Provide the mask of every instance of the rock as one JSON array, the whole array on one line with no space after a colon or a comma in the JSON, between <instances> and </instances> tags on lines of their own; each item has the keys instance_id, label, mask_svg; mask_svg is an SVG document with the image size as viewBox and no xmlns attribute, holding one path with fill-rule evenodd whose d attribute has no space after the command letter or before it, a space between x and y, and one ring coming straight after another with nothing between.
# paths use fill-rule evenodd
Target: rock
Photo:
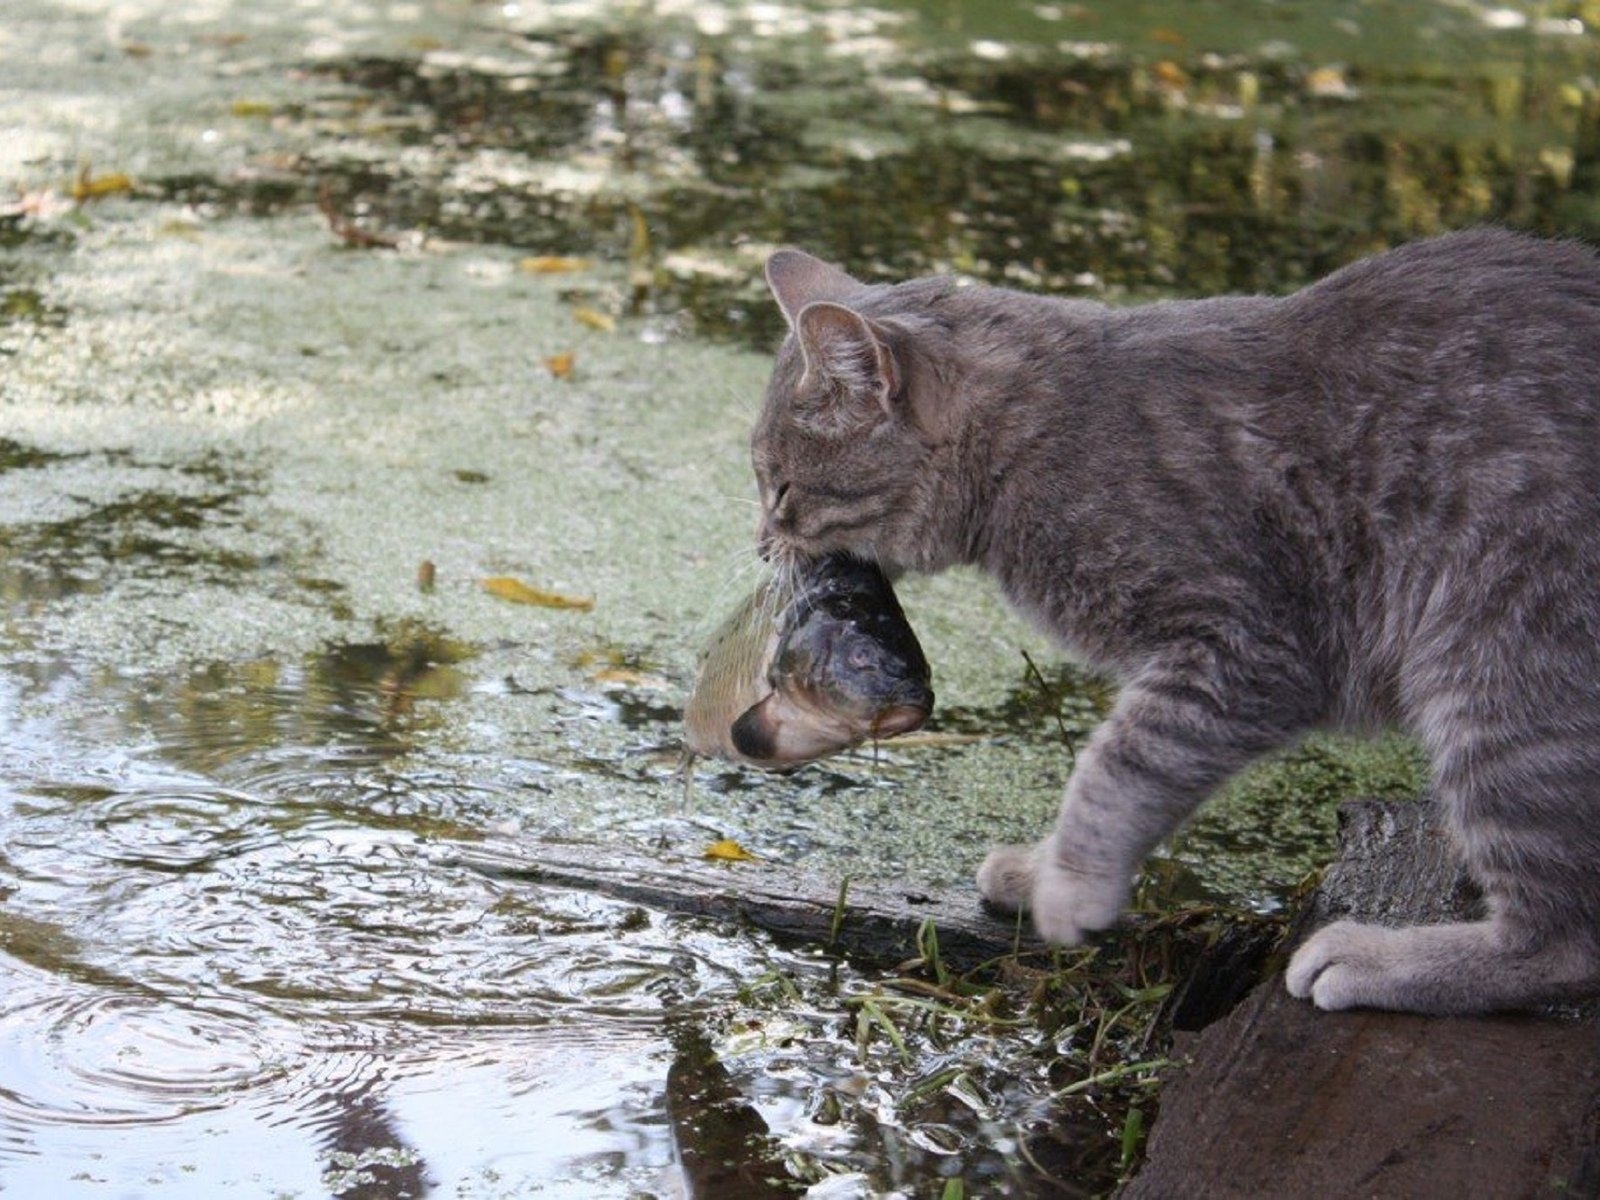
<instances>
[{"instance_id":1,"label":"rock","mask_svg":"<svg viewBox=\"0 0 1600 1200\"><path fill-rule=\"evenodd\" d=\"M1127 1200L1175 1197L1443 1197L1600 1196L1600 1033L1590 1008L1482 1018L1431 1018L1380 1012L1322 1013L1288 996L1276 971L1235 1010L1179 1047L1173 1056L1184 1064L1166 1077L1145 1165L1121 1195ZM1293 926L1288 944L1341 915L1392 922L1457 919L1473 914L1479 902L1429 804L1358 802L1341 811L1341 856Z\"/></svg>"}]
</instances>

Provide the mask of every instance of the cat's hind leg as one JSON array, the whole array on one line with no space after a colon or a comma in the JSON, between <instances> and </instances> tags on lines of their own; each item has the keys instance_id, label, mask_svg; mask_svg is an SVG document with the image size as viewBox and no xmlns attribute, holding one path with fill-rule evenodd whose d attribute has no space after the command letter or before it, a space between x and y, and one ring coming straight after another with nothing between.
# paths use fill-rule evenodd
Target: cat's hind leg
<instances>
[{"instance_id":1,"label":"cat's hind leg","mask_svg":"<svg viewBox=\"0 0 1600 1200\"><path fill-rule=\"evenodd\" d=\"M1435 796L1467 867L1485 895L1489 917L1479 922L1395 928L1340 921L1312 935L1292 957L1285 982L1291 993L1327 1009L1371 1007L1432 1013L1482 1012L1568 998L1600 987L1600 627L1600 617L1592 618L1561 589L1559 564L1538 562L1527 549L1499 579L1478 573L1477 611L1497 614L1493 624L1442 612L1449 635L1422 640L1430 651L1410 665L1407 706L1433 760Z\"/></svg>"},{"instance_id":2,"label":"cat's hind leg","mask_svg":"<svg viewBox=\"0 0 1600 1200\"><path fill-rule=\"evenodd\" d=\"M1314 934L1292 957L1285 981L1291 994L1327 1010L1367 1007L1438 1014L1463 1014L1518 1007L1580 994L1596 982L1596 959L1586 938L1528 936L1511 921L1495 919L1478 922L1394 928L1340 920Z\"/></svg>"}]
</instances>

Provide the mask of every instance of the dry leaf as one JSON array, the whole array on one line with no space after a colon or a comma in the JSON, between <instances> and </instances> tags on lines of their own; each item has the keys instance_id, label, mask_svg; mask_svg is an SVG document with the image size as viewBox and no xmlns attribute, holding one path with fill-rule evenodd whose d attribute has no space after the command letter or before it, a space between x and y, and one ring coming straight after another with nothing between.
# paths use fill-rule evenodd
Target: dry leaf
<instances>
[{"instance_id":1,"label":"dry leaf","mask_svg":"<svg viewBox=\"0 0 1600 1200\"><path fill-rule=\"evenodd\" d=\"M720 861L738 862L747 861L757 861L758 857L746 849L737 841L730 839L723 839L709 845L704 852L704 858Z\"/></svg>"},{"instance_id":2,"label":"dry leaf","mask_svg":"<svg viewBox=\"0 0 1600 1200\"><path fill-rule=\"evenodd\" d=\"M240 99L233 102L230 106L230 113L233 117L243 119L264 119L271 118L274 114L274 106L268 102L257 100Z\"/></svg>"},{"instance_id":3,"label":"dry leaf","mask_svg":"<svg viewBox=\"0 0 1600 1200\"><path fill-rule=\"evenodd\" d=\"M610 315L585 306L581 306L573 309L573 316L582 324L597 331L609 333L614 332L616 328L616 319Z\"/></svg>"},{"instance_id":4,"label":"dry leaf","mask_svg":"<svg viewBox=\"0 0 1600 1200\"><path fill-rule=\"evenodd\" d=\"M604 667L592 673L590 677L596 684L662 690L668 686L668 682L661 676L622 666Z\"/></svg>"},{"instance_id":5,"label":"dry leaf","mask_svg":"<svg viewBox=\"0 0 1600 1200\"><path fill-rule=\"evenodd\" d=\"M1341 68L1336 66L1326 66L1313 69L1307 74L1305 82L1306 89L1312 96L1320 98L1349 99L1357 95L1357 91L1349 82Z\"/></svg>"},{"instance_id":6,"label":"dry leaf","mask_svg":"<svg viewBox=\"0 0 1600 1200\"><path fill-rule=\"evenodd\" d=\"M575 355L571 352L564 352L555 355L544 357L542 361L545 366L555 378L565 380L571 377L575 363Z\"/></svg>"},{"instance_id":7,"label":"dry leaf","mask_svg":"<svg viewBox=\"0 0 1600 1200\"><path fill-rule=\"evenodd\" d=\"M1186 86L1188 81L1186 73L1177 63L1166 60L1155 63L1153 73L1157 81L1165 87L1176 89Z\"/></svg>"},{"instance_id":8,"label":"dry leaf","mask_svg":"<svg viewBox=\"0 0 1600 1200\"><path fill-rule=\"evenodd\" d=\"M483 580L483 588L494 596L512 602L550 608L589 611L594 607L593 597L577 597L533 587L511 577L491 577Z\"/></svg>"},{"instance_id":9,"label":"dry leaf","mask_svg":"<svg viewBox=\"0 0 1600 1200\"><path fill-rule=\"evenodd\" d=\"M523 272L533 274L553 274L577 272L588 269L591 261L584 258L560 256L533 256L520 259L517 264L518 269Z\"/></svg>"},{"instance_id":10,"label":"dry leaf","mask_svg":"<svg viewBox=\"0 0 1600 1200\"><path fill-rule=\"evenodd\" d=\"M81 169L72 186L71 191L72 198L78 202L129 192L134 188L132 177L120 172L112 172L98 176L92 175L90 168L86 165Z\"/></svg>"},{"instance_id":11,"label":"dry leaf","mask_svg":"<svg viewBox=\"0 0 1600 1200\"><path fill-rule=\"evenodd\" d=\"M635 289L648 289L653 281L652 259L653 253L649 227L643 212L637 204L630 204L630 238L628 250L628 273L630 285Z\"/></svg>"}]
</instances>

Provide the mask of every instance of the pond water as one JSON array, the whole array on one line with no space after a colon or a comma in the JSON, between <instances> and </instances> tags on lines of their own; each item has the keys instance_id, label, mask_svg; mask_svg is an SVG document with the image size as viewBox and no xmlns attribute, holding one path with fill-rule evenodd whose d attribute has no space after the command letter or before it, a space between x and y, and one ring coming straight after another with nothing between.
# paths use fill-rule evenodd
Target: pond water
<instances>
[{"instance_id":1,"label":"pond water","mask_svg":"<svg viewBox=\"0 0 1600 1200\"><path fill-rule=\"evenodd\" d=\"M1117 301L1232 290L1282 291L1392 241L1484 220L1600 239L1600 13L1589 3L1388 2L923 4L308 3L11 0L0 41L0 640L0 1187L19 1195L678 1196L694 1111L732 1111L736 1130L762 1129L769 1166L822 1195L1098 1193L1117 1178L1123 1123L1053 1102L1061 1030L865 1039L852 1006L881 978L742 931L475 872L456 850L490 838L536 849L542 838L689 856L721 838L818 873L964 886L988 842L1036 837L1108 693L1005 611L986 582L966 575L907 581L901 596L935 667L938 739L856 753L781 779L702 763L680 776L677 725L699 644L756 578L746 436L779 322L758 281L765 252L800 243L873 279L933 271ZM1415 792L1421 768L1407 744L1316 741L1240 782L1162 855L1163 895L1272 911L1331 850L1332 808L1342 797ZM482 586L505 575L593 604L565 611L510 604Z\"/></svg>"}]
</instances>

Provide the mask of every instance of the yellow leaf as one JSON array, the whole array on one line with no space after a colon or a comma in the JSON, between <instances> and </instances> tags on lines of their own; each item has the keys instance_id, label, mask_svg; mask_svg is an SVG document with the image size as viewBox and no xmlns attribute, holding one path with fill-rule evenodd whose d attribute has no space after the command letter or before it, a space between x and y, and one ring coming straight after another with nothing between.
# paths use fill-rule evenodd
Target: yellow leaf
<instances>
[{"instance_id":1,"label":"yellow leaf","mask_svg":"<svg viewBox=\"0 0 1600 1200\"><path fill-rule=\"evenodd\" d=\"M1187 75L1179 65L1171 61L1163 60L1155 64L1153 72L1157 81L1164 86L1171 88L1183 88L1187 83Z\"/></svg>"},{"instance_id":2,"label":"yellow leaf","mask_svg":"<svg viewBox=\"0 0 1600 1200\"><path fill-rule=\"evenodd\" d=\"M87 165L79 173L72 186L71 193L74 200L79 202L132 191L134 185L132 177L120 172L113 172L98 176L92 175Z\"/></svg>"},{"instance_id":3,"label":"yellow leaf","mask_svg":"<svg viewBox=\"0 0 1600 1200\"><path fill-rule=\"evenodd\" d=\"M542 362L555 378L565 380L571 377L575 363L575 355L571 352L565 352L545 357Z\"/></svg>"},{"instance_id":4,"label":"yellow leaf","mask_svg":"<svg viewBox=\"0 0 1600 1200\"><path fill-rule=\"evenodd\" d=\"M590 260L578 257L554 256L533 256L520 259L517 264L518 269L525 273L536 274L554 274L575 272L585 270L590 266Z\"/></svg>"},{"instance_id":5,"label":"yellow leaf","mask_svg":"<svg viewBox=\"0 0 1600 1200\"><path fill-rule=\"evenodd\" d=\"M669 685L662 677L631 668L620 666L602 668L592 673L590 677L595 683L606 686L658 689L664 689Z\"/></svg>"},{"instance_id":6,"label":"yellow leaf","mask_svg":"<svg viewBox=\"0 0 1600 1200\"><path fill-rule=\"evenodd\" d=\"M275 110L271 103L258 100L240 99L234 101L230 106L230 112L233 117L244 119L265 119L273 116Z\"/></svg>"},{"instance_id":7,"label":"yellow leaf","mask_svg":"<svg viewBox=\"0 0 1600 1200\"><path fill-rule=\"evenodd\" d=\"M614 332L616 328L616 319L610 315L588 307L581 306L574 309L573 315L581 324L598 331L607 333Z\"/></svg>"},{"instance_id":8,"label":"yellow leaf","mask_svg":"<svg viewBox=\"0 0 1600 1200\"><path fill-rule=\"evenodd\" d=\"M747 850L734 839L723 839L711 844L704 852L704 858L721 861L757 861L758 857Z\"/></svg>"},{"instance_id":9,"label":"yellow leaf","mask_svg":"<svg viewBox=\"0 0 1600 1200\"><path fill-rule=\"evenodd\" d=\"M593 597L577 597L532 587L512 577L490 577L483 580L483 588L494 596L511 602L550 608L589 611L594 607Z\"/></svg>"},{"instance_id":10,"label":"yellow leaf","mask_svg":"<svg viewBox=\"0 0 1600 1200\"><path fill-rule=\"evenodd\" d=\"M635 289L648 289L653 280L652 263L653 256L651 239L647 220L638 205L630 203L630 239L628 251L628 271L630 285Z\"/></svg>"}]
</instances>

